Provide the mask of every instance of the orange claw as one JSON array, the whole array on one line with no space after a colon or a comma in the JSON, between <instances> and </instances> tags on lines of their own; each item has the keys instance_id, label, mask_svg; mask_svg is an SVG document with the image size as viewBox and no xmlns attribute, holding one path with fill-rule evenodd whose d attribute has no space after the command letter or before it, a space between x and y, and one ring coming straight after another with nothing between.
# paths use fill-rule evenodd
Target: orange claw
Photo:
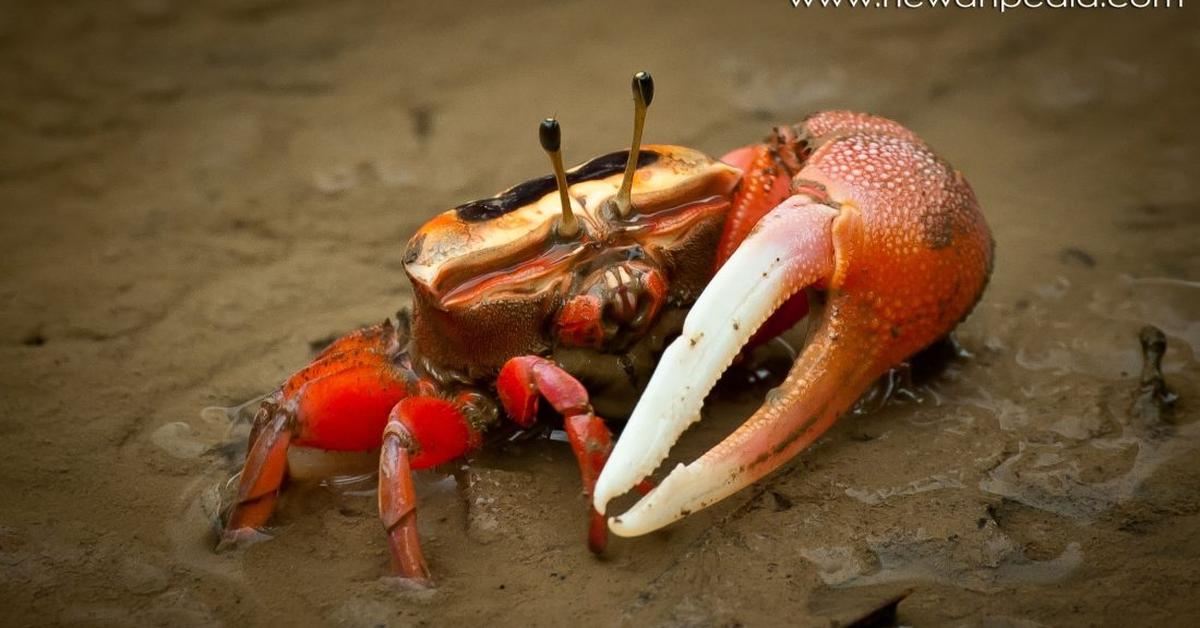
<instances>
[{"instance_id":1,"label":"orange claw","mask_svg":"<svg viewBox=\"0 0 1200 628\"><path fill-rule=\"evenodd\" d=\"M992 238L973 193L963 178L909 131L888 119L848 112L828 112L808 118L798 134L815 147L791 182L792 196L767 213L718 272L689 313L681 336L665 353L596 486L594 504L601 513L610 499L624 492L659 465L683 430L698 418L703 397L756 330L782 303L806 287L826 290L826 304L813 326L812 338L783 383L742 427L692 464L679 466L649 495L627 512L610 520L610 529L624 537L649 532L724 498L780 466L818 438L884 371L950 332L980 298L992 266Z\"/></svg>"}]
</instances>

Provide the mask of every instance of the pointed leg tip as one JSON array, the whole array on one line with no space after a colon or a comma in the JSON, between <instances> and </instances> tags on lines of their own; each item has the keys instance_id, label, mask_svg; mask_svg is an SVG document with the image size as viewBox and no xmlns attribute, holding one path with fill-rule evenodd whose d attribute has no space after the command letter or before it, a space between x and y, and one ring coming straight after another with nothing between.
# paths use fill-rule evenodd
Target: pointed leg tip
<instances>
[{"instance_id":1,"label":"pointed leg tip","mask_svg":"<svg viewBox=\"0 0 1200 628\"><path fill-rule=\"evenodd\" d=\"M268 539L272 538L271 535L261 530L249 527L242 527L233 529L226 529L221 533L221 537L213 551L217 553L221 553L232 550L243 549L249 546Z\"/></svg>"},{"instance_id":2,"label":"pointed leg tip","mask_svg":"<svg viewBox=\"0 0 1200 628\"><path fill-rule=\"evenodd\" d=\"M588 547L592 554L599 558L603 558L608 542L608 531L605 519L603 515L593 509L590 513L588 531Z\"/></svg>"},{"instance_id":3,"label":"pointed leg tip","mask_svg":"<svg viewBox=\"0 0 1200 628\"><path fill-rule=\"evenodd\" d=\"M395 574L381 578L381 581L400 591L410 591L415 592L428 591L436 589L436 585L432 578L428 575L422 576L412 576L401 574Z\"/></svg>"}]
</instances>

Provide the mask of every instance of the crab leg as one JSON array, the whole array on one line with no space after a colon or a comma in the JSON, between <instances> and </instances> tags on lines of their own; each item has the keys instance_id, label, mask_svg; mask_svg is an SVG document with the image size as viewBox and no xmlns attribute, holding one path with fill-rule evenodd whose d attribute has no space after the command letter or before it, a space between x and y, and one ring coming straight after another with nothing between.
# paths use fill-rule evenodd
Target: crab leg
<instances>
[{"instance_id":1,"label":"crab leg","mask_svg":"<svg viewBox=\"0 0 1200 628\"><path fill-rule=\"evenodd\" d=\"M691 423L699 419L703 399L751 336L782 302L806 287L831 278L836 264L831 234L838 212L827 206L813 203L807 196L792 197L762 219L743 245L732 255L699 298L685 322L682 334L664 353L619 442L597 484L594 495L594 507L602 513L610 499L621 494L650 474L666 457L671 446ZM726 467L740 465L737 440L724 443L689 467L678 468L627 515L614 519L609 525L614 532L624 535L643 533L646 524L659 527L706 505L754 480L754 475L739 471L732 474L718 473ZM695 482L696 473L721 480L719 484ZM757 432L744 432L738 440L758 440Z\"/></svg>"},{"instance_id":2,"label":"crab leg","mask_svg":"<svg viewBox=\"0 0 1200 628\"><path fill-rule=\"evenodd\" d=\"M237 496L237 503L230 515L222 543L229 544L256 534L255 530L266 525L277 501L278 491L286 475L287 461L287 451L293 435L287 413L266 405L256 418L255 433L240 478Z\"/></svg>"},{"instance_id":3,"label":"crab leg","mask_svg":"<svg viewBox=\"0 0 1200 628\"><path fill-rule=\"evenodd\" d=\"M581 383L552 361L536 356L522 356L508 360L497 378L497 392L506 411L517 425L530 426L536 420L539 397L545 398L558 413L564 417L564 429L578 462L585 492L590 495L613 447L612 435L604 420L593 413L587 391ZM603 515L592 508L590 513L588 538L589 548L596 554L602 553L607 545L607 531ZM649 484L641 483L637 488L644 492L649 490Z\"/></svg>"},{"instance_id":4,"label":"crab leg","mask_svg":"<svg viewBox=\"0 0 1200 628\"><path fill-rule=\"evenodd\" d=\"M420 549L416 518L416 497L412 479L412 470L435 466L460 457L478 443L479 435L467 422L456 405L447 400L429 397L409 397L398 402L390 414L384 433L379 466L379 483L378 504L380 517L387 532L394 573L419 582L430 582L431 575Z\"/></svg>"},{"instance_id":5,"label":"crab leg","mask_svg":"<svg viewBox=\"0 0 1200 628\"><path fill-rule=\"evenodd\" d=\"M387 532L393 571L414 580L429 582L431 575L420 548L416 519L416 495L413 483L410 450L415 447L411 431L404 425L399 404L390 417L384 435L379 464L379 481L378 502L379 516Z\"/></svg>"},{"instance_id":6,"label":"crab leg","mask_svg":"<svg viewBox=\"0 0 1200 628\"><path fill-rule=\"evenodd\" d=\"M470 406L471 392L453 400L431 397L433 387L412 372L395 327L387 323L349 333L328 347L312 363L288 379L260 408L252 434L250 449L240 477L237 497L221 540L223 547L252 537L268 522L287 474L289 446L296 445L336 451L368 451L382 446L379 467L379 513L388 535L394 572L410 579L428 581L430 575L418 544L411 470L431 467L459 457L479 444L481 427L466 420L462 407Z\"/></svg>"},{"instance_id":7,"label":"crab leg","mask_svg":"<svg viewBox=\"0 0 1200 628\"><path fill-rule=\"evenodd\" d=\"M595 483L613 447L612 433L602 419L589 412L570 416L564 418L564 427L574 454L579 464L582 481L586 495L591 496ZM595 554L602 554L607 546L608 536L604 516L592 508L589 516L588 547Z\"/></svg>"},{"instance_id":8,"label":"crab leg","mask_svg":"<svg viewBox=\"0 0 1200 628\"><path fill-rule=\"evenodd\" d=\"M416 379L394 364L397 348L396 329L389 322L355 331L336 341L310 364L292 376L264 402L255 419L247 459L240 474L237 498L226 524L221 543L226 545L254 536L255 530L266 525L276 503L278 491L286 477L288 447L297 445L344 451L369 450L378 447L388 411L401 399L416 391Z\"/></svg>"}]
</instances>

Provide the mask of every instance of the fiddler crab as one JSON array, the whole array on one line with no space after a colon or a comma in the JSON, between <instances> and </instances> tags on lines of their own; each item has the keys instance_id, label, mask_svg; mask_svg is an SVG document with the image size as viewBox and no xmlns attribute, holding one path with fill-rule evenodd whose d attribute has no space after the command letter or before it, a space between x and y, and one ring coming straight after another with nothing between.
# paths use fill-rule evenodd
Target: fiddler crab
<instances>
[{"instance_id":1,"label":"fiddler crab","mask_svg":"<svg viewBox=\"0 0 1200 628\"><path fill-rule=\"evenodd\" d=\"M413 471L451 462L471 452L504 415L520 427L534 426L543 400L561 419L591 501L588 540L592 552L604 551L609 530L622 537L646 534L717 502L771 472L813 443L887 370L948 334L980 298L992 266L992 237L968 182L911 131L883 117L845 111L817 112L796 125L776 127L764 142L736 149L717 160L688 147L640 144L654 84L644 71L633 78L635 121L632 147L563 171L558 122L543 120L539 135L555 173L459 206L429 220L409 241L402 261L414 294L411 313L340 337L263 401L256 414L235 498L224 526L223 543L237 543L268 523L288 471L288 448L352 451L379 450L378 505L396 575L425 583L432 579L418 542ZM740 428L694 462L676 467L656 486L649 478L687 427L699 419L704 397L740 353L786 330L808 315L813 303L808 342L783 382ZM627 512L605 520L606 504L634 488L646 495ZM629 416L616 447L607 418Z\"/></svg>"}]
</instances>

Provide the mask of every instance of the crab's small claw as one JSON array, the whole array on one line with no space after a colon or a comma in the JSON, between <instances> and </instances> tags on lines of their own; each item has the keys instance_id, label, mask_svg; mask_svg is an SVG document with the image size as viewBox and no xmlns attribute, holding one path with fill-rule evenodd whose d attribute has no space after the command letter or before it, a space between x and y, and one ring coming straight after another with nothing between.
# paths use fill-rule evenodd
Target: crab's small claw
<instances>
[{"instance_id":1,"label":"crab's small claw","mask_svg":"<svg viewBox=\"0 0 1200 628\"><path fill-rule=\"evenodd\" d=\"M969 311L980 296L991 267L991 237L971 191L961 176L904 128L885 119L842 111L810 117L803 132L819 145L792 182L793 195L766 214L715 275L688 315L681 336L665 351L594 489L594 507L604 513L607 503L653 472L685 429L699 418L703 398L759 327L781 306L805 287L825 292L825 305L810 326L810 340L784 382L740 429L691 464L677 466L656 489L625 513L609 519L609 528L621 537L648 533L716 502L771 472L816 440L884 371L948 333Z\"/></svg>"}]
</instances>

